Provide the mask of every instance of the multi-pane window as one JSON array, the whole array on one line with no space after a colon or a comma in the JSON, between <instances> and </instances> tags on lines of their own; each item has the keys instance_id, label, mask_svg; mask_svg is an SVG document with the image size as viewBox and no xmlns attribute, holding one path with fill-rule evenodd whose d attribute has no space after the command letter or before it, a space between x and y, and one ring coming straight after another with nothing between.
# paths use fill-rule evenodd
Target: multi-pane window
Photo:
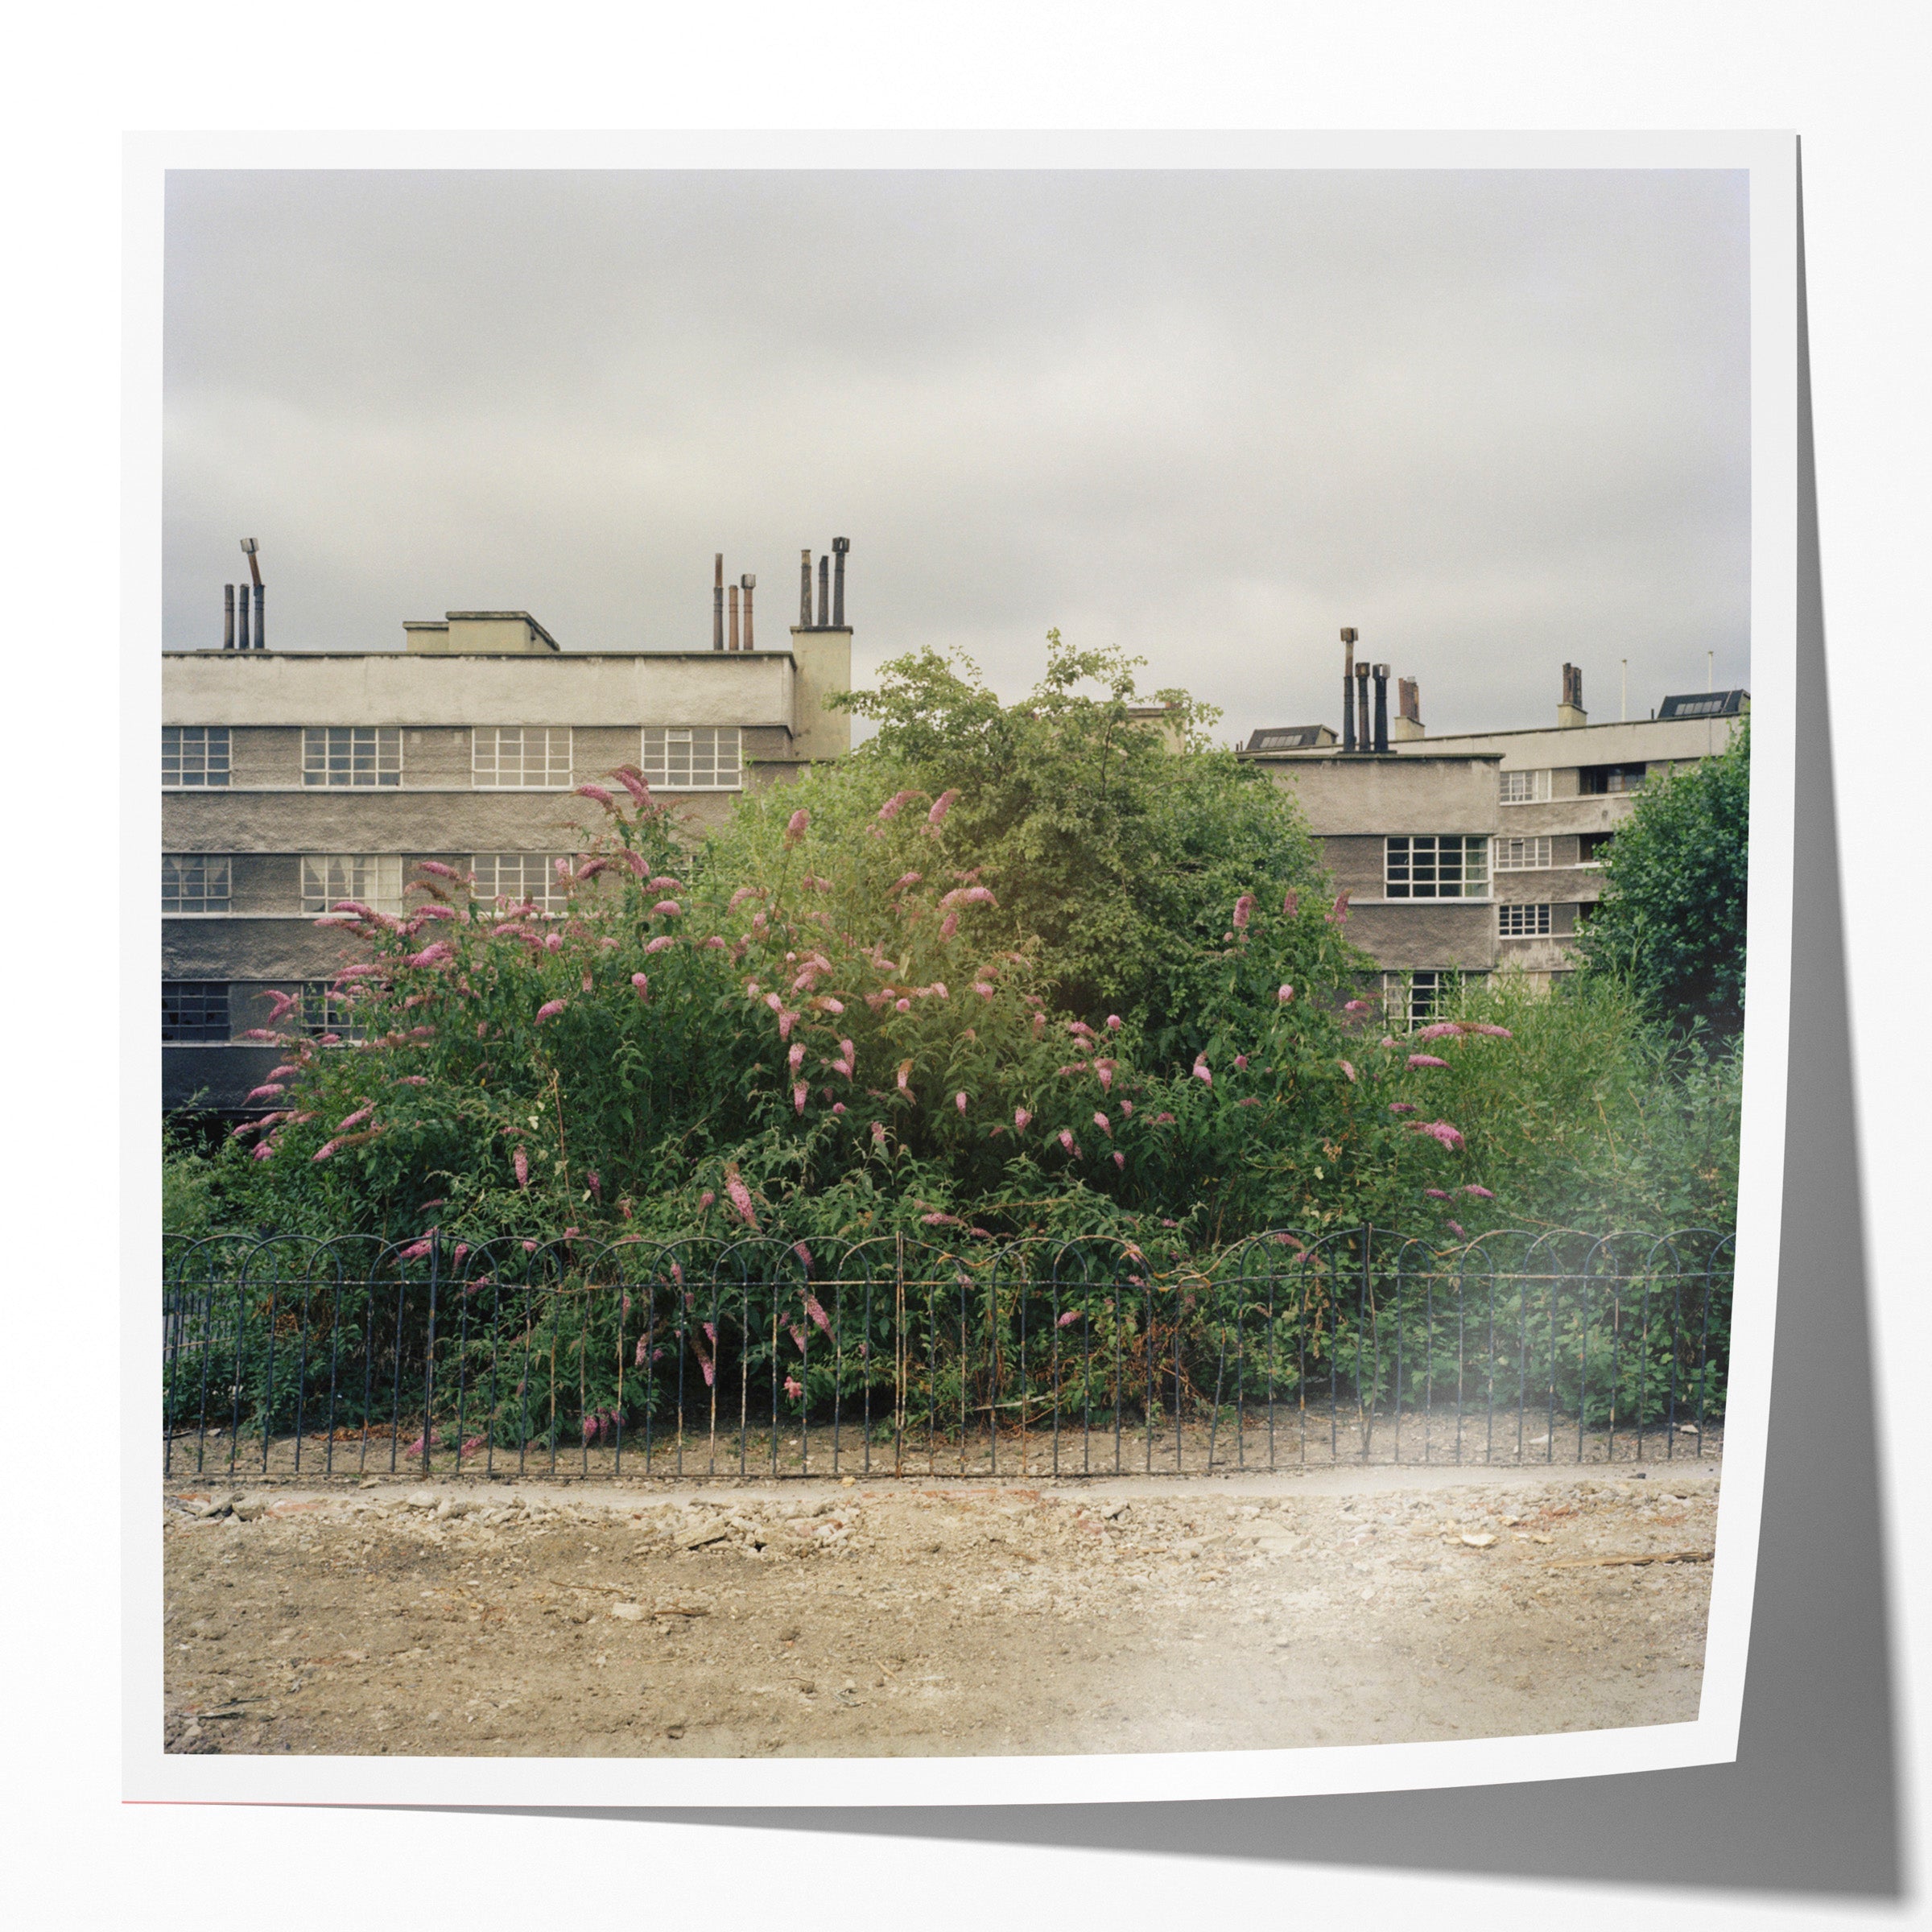
<instances>
[{"instance_id":1,"label":"multi-pane window","mask_svg":"<svg viewBox=\"0 0 1932 1932\"><path fill-rule=\"evenodd\" d=\"M360 1040L365 1034L356 1018L349 996L326 981L308 981L301 986L300 1013L303 1030L312 1037L333 1036L339 1041Z\"/></svg>"},{"instance_id":2,"label":"multi-pane window","mask_svg":"<svg viewBox=\"0 0 1932 1932\"><path fill-rule=\"evenodd\" d=\"M1389 837L1385 842L1385 892L1390 899L1482 898L1488 894L1488 840L1480 835L1415 835Z\"/></svg>"},{"instance_id":3,"label":"multi-pane window","mask_svg":"<svg viewBox=\"0 0 1932 1932\"><path fill-rule=\"evenodd\" d=\"M645 728L642 735L643 774L647 782L669 791L736 790L741 787L741 731L738 727L691 727L684 728Z\"/></svg>"},{"instance_id":4,"label":"multi-pane window","mask_svg":"<svg viewBox=\"0 0 1932 1932\"><path fill-rule=\"evenodd\" d=\"M1494 840L1494 869L1496 872L1547 869L1552 864L1552 840L1548 836L1498 837Z\"/></svg>"},{"instance_id":5,"label":"multi-pane window","mask_svg":"<svg viewBox=\"0 0 1932 1932\"><path fill-rule=\"evenodd\" d=\"M231 870L229 857L199 854L163 854L161 881L162 910L164 914L226 914L230 910Z\"/></svg>"},{"instance_id":6,"label":"multi-pane window","mask_svg":"<svg viewBox=\"0 0 1932 1932\"><path fill-rule=\"evenodd\" d=\"M512 905L532 904L540 911L560 914L567 906L564 887L555 868L559 854L527 853L479 853L472 857L475 898L487 903L502 900Z\"/></svg>"},{"instance_id":7,"label":"multi-pane window","mask_svg":"<svg viewBox=\"0 0 1932 1932\"><path fill-rule=\"evenodd\" d=\"M345 899L358 901L378 911L399 915L404 906L401 855L304 855L301 861L303 913L312 915L327 912Z\"/></svg>"},{"instance_id":8,"label":"multi-pane window","mask_svg":"<svg viewBox=\"0 0 1932 1932\"><path fill-rule=\"evenodd\" d=\"M570 727L488 727L473 730L473 784L478 788L568 788L572 780L572 741Z\"/></svg>"},{"instance_id":9,"label":"multi-pane window","mask_svg":"<svg viewBox=\"0 0 1932 1932\"><path fill-rule=\"evenodd\" d=\"M1614 832L1608 831L1579 834L1578 864L1583 865L1600 865L1609 851L1615 836Z\"/></svg>"},{"instance_id":10,"label":"multi-pane window","mask_svg":"<svg viewBox=\"0 0 1932 1932\"><path fill-rule=\"evenodd\" d=\"M1645 783L1647 769L1645 764L1636 763L1582 768L1579 773L1579 791L1585 795L1624 794L1641 790Z\"/></svg>"},{"instance_id":11,"label":"multi-pane window","mask_svg":"<svg viewBox=\"0 0 1932 1932\"><path fill-rule=\"evenodd\" d=\"M230 741L229 727L163 726L162 735L162 783L167 788L227 786L230 774Z\"/></svg>"},{"instance_id":12,"label":"multi-pane window","mask_svg":"<svg viewBox=\"0 0 1932 1932\"><path fill-rule=\"evenodd\" d=\"M1501 938L1522 938L1548 936L1551 931L1551 905L1546 903L1532 904L1505 904L1498 906L1498 934Z\"/></svg>"},{"instance_id":13,"label":"multi-pane window","mask_svg":"<svg viewBox=\"0 0 1932 1932\"><path fill-rule=\"evenodd\" d=\"M164 1042L225 1041L230 1037L229 986L227 983L163 981L162 987L162 1038Z\"/></svg>"},{"instance_id":14,"label":"multi-pane window","mask_svg":"<svg viewBox=\"0 0 1932 1932\"><path fill-rule=\"evenodd\" d=\"M304 727L303 742L303 782L309 786L399 786L402 766L402 732L398 727Z\"/></svg>"},{"instance_id":15,"label":"multi-pane window","mask_svg":"<svg viewBox=\"0 0 1932 1932\"><path fill-rule=\"evenodd\" d=\"M1426 970L1406 973L1385 972L1383 977L1385 1008L1389 1024L1412 1030L1430 1022L1442 1009L1453 975L1445 972Z\"/></svg>"},{"instance_id":16,"label":"multi-pane window","mask_svg":"<svg viewBox=\"0 0 1932 1932\"><path fill-rule=\"evenodd\" d=\"M1505 804L1546 803L1550 796L1550 770L1545 769L1533 770L1505 771L1500 774L1501 801Z\"/></svg>"}]
</instances>

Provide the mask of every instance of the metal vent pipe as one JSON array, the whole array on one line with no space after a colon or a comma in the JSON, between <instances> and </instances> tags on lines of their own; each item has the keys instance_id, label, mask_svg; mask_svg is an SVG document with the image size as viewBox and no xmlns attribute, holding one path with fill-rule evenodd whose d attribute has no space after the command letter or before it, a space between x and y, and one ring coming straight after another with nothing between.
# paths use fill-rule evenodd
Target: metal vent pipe
<instances>
[{"instance_id":1,"label":"metal vent pipe","mask_svg":"<svg viewBox=\"0 0 1932 1932\"><path fill-rule=\"evenodd\" d=\"M729 641L727 649L735 654L740 650L740 587L735 584L729 587L728 596L729 617Z\"/></svg>"},{"instance_id":2,"label":"metal vent pipe","mask_svg":"<svg viewBox=\"0 0 1932 1932\"><path fill-rule=\"evenodd\" d=\"M808 547L801 550L800 603L799 622L800 628L811 628L811 552Z\"/></svg>"},{"instance_id":3,"label":"metal vent pipe","mask_svg":"<svg viewBox=\"0 0 1932 1932\"><path fill-rule=\"evenodd\" d=\"M1375 688L1374 702L1374 751L1385 754L1389 750L1387 691L1390 667L1385 663L1377 663L1372 667Z\"/></svg>"},{"instance_id":4,"label":"metal vent pipe","mask_svg":"<svg viewBox=\"0 0 1932 1932\"><path fill-rule=\"evenodd\" d=\"M233 650L235 647L235 586L233 583L225 585L223 643L223 650Z\"/></svg>"},{"instance_id":5,"label":"metal vent pipe","mask_svg":"<svg viewBox=\"0 0 1932 1932\"><path fill-rule=\"evenodd\" d=\"M753 624L753 595L757 577L750 572L741 576L740 582L742 591L743 625L742 650L750 653L754 648Z\"/></svg>"},{"instance_id":6,"label":"metal vent pipe","mask_svg":"<svg viewBox=\"0 0 1932 1932\"><path fill-rule=\"evenodd\" d=\"M1352 753L1356 748L1355 724L1354 663L1354 646L1359 634L1355 627L1344 627L1340 634L1345 647L1343 717L1343 750Z\"/></svg>"},{"instance_id":7,"label":"metal vent pipe","mask_svg":"<svg viewBox=\"0 0 1932 1932\"><path fill-rule=\"evenodd\" d=\"M713 651L723 651L724 648L724 601L723 574L724 553L716 553L714 559Z\"/></svg>"},{"instance_id":8,"label":"metal vent pipe","mask_svg":"<svg viewBox=\"0 0 1932 1932\"><path fill-rule=\"evenodd\" d=\"M832 623L833 628L844 628L844 593L846 557L850 547L849 539L842 536L833 539L832 548L834 557L834 583Z\"/></svg>"},{"instance_id":9,"label":"metal vent pipe","mask_svg":"<svg viewBox=\"0 0 1932 1932\"><path fill-rule=\"evenodd\" d=\"M818 606L817 628L829 628L829 557L821 554L818 562Z\"/></svg>"}]
</instances>

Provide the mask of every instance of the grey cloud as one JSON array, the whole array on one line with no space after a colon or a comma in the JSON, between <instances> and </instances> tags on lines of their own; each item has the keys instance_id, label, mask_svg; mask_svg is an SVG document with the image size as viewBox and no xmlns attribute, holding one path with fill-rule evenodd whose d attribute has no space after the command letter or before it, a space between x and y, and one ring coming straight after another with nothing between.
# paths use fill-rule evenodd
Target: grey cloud
<instances>
[{"instance_id":1,"label":"grey cloud","mask_svg":"<svg viewBox=\"0 0 1932 1932\"><path fill-rule=\"evenodd\" d=\"M1228 733L1331 715L1340 624L1422 683L1431 729L1541 722L1552 715L1560 663L1583 663L1594 714L1613 716L1618 659L1629 658L1633 709L1702 681L1708 649L1724 683L1748 679L1748 382L1745 184L1736 174L1658 173L178 174L170 181L166 332L166 642L208 644L244 533L261 539L275 642L284 648L393 647L403 619L461 607L530 608L570 647L687 647L708 642L712 551L759 576L763 638L790 617L799 547L849 535L859 669L921 644L968 650L1009 695L1037 675L1046 628L1144 654L1150 684L1181 683L1225 708Z\"/></svg>"}]
</instances>

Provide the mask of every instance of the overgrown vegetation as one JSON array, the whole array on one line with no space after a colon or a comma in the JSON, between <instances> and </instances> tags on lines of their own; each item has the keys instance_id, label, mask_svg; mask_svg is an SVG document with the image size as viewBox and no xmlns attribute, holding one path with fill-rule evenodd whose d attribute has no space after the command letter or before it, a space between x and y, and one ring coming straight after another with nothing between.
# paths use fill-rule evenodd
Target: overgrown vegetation
<instances>
[{"instance_id":1,"label":"overgrown vegetation","mask_svg":"<svg viewBox=\"0 0 1932 1932\"><path fill-rule=\"evenodd\" d=\"M305 1034L284 995L260 1030L286 1051L258 1097L275 1108L206 1158L178 1150L170 1161L169 1224L473 1237L762 1233L791 1240L902 1232L951 1243L1112 1232L1168 1253L1218 1246L1261 1229L1377 1224L1450 1236L1492 1226L1727 1224L1735 1191L1736 1061L1652 1028L1631 980L1599 972L1565 998L1536 998L1506 979L1474 989L1419 1034L1391 1034L1290 799L1262 774L1203 744L1207 715L1173 692L1156 722L1135 718L1132 664L1115 654L1071 652L1055 638L1041 689L1005 707L964 667L926 654L888 666L877 691L843 700L880 729L852 758L745 800L728 828L691 852L634 768L584 788L606 828L567 873L568 912L475 902L466 877L427 865L401 919L347 902L331 918L356 943L338 985L356 1039Z\"/></svg>"},{"instance_id":2,"label":"overgrown vegetation","mask_svg":"<svg viewBox=\"0 0 1932 1932\"><path fill-rule=\"evenodd\" d=\"M1682 1031L1702 1026L1728 1038L1742 1030L1744 993L1750 772L1748 720L1745 720L1722 753L1646 782L1630 816L1618 831L1605 861L1604 897L1583 932L1579 949L1588 972L1622 978L1633 989L1649 1014Z\"/></svg>"}]
</instances>

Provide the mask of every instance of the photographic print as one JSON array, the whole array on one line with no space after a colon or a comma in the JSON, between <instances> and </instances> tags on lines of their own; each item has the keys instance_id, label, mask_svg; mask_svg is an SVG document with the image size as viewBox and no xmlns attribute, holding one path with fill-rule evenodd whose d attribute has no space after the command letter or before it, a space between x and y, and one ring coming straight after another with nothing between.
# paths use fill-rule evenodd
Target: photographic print
<instances>
[{"instance_id":1,"label":"photographic print","mask_svg":"<svg viewBox=\"0 0 1932 1932\"><path fill-rule=\"evenodd\" d=\"M1775 1286L1790 892L1791 144L1764 138L1341 142L873 143L835 166L804 142L597 150L504 142L497 165L448 165L431 142L142 149L130 164L130 329L155 365L129 430L152 463L152 596L130 629L131 761L159 754L160 1039L142 1039L163 1144L130 1269L129 1414L155 1459L130 1501L129 1767L134 1795L691 1802L1207 1795L1568 1775L1730 1756L1748 1627Z\"/></svg>"}]
</instances>

